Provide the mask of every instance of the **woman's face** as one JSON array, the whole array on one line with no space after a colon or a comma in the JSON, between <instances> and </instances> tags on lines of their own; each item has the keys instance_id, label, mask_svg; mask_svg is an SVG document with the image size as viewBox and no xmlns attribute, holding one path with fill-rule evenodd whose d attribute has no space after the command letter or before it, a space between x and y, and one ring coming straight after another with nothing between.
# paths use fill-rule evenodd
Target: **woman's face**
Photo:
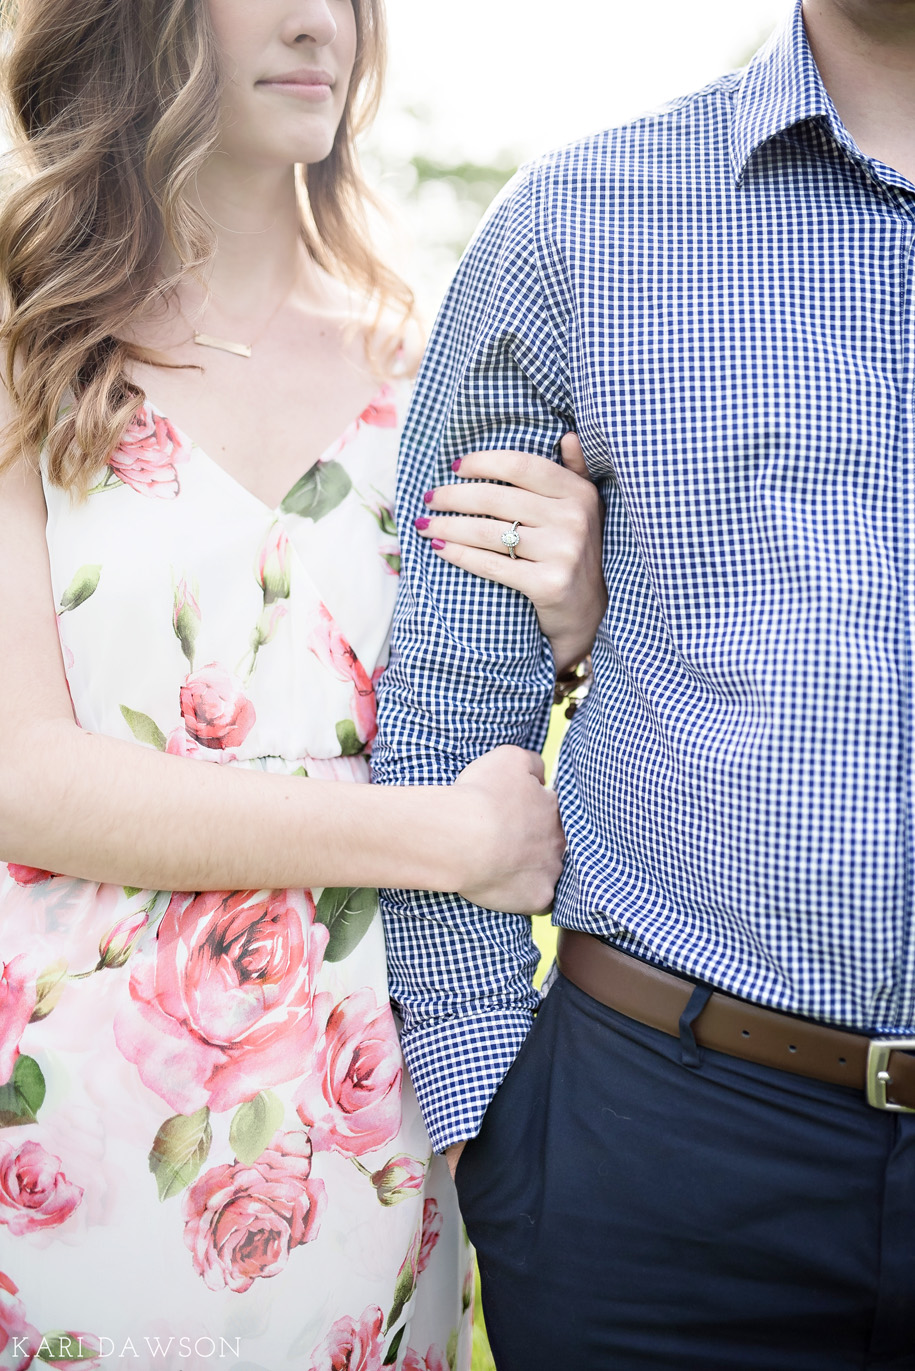
<instances>
[{"instance_id":1,"label":"woman's face","mask_svg":"<svg viewBox=\"0 0 915 1371\"><path fill-rule=\"evenodd\" d=\"M356 52L356 26L352 0L208 0L211 23L220 53L220 65L225 84L222 97L220 152L252 166L279 166L320 161L329 155L344 107Z\"/></svg>"}]
</instances>

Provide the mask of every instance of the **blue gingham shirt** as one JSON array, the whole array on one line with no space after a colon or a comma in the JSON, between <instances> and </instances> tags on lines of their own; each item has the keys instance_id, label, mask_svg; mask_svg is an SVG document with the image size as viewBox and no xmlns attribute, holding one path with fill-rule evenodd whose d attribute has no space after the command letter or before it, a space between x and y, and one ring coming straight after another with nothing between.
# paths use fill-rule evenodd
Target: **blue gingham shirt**
<instances>
[{"instance_id":1,"label":"blue gingham shirt","mask_svg":"<svg viewBox=\"0 0 915 1371\"><path fill-rule=\"evenodd\" d=\"M375 777L383 783L449 783L468 760L500 742L542 746L553 676L551 656L524 597L443 564L412 533L424 490L449 480L452 458L475 449L521 449L550 456L572 422L607 503L604 562L610 605L594 649L594 687L564 740L557 781L569 850L553 919L768 1006L877 1033L915 1028L915 939L913 935L913 635L915 615L915 186L859 150L838 117L812 59L799 6L749 66L649 117L552 154L525 169L495 209L462 263L431 338L403 443L399 506L405 557L391 666L384 677ZM392 996L404 1009L404 1049L436 1148L472 1135L528 1030L538 999L529 982L536 958L528 920L481 911L453 896L384 892Z\"/></svg>"}]
</instances>

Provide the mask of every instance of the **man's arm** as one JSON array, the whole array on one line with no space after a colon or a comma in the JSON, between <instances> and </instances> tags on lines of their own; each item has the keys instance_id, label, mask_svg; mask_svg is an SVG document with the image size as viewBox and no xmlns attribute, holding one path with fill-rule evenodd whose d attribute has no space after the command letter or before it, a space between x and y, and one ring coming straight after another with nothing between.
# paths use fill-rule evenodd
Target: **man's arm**
<instances>
[{"instance_id":1,"label":"man's arm","mask_svg":"<svg viewBox=\"0 0 915 1371\"><path fill-rule=\"evenodd\" d=\"M540 749L545 736L554 677L552 658L530 603L516 592L467 574L431 554L414 532L413 519L424 511L423 492L452 479L451 461L474 450L513 449L551 457L572 419L562 304L536 242L541 209L537 181L528 175L503 199L468 251L443 306L428 348L402 443L397 522L402 532L403 566L390 665L382 678L379 734L373 756L374 779L383 784L450 784L465 763L502 742ZM391 993L404 1012L404 1051L436 1150L476 1134L483 1112L523 1042L539 999L530 982L538 959L527 919L482 910L453 896L386 891L381 893L388 941Z\"/></svg>"}]
</instances>

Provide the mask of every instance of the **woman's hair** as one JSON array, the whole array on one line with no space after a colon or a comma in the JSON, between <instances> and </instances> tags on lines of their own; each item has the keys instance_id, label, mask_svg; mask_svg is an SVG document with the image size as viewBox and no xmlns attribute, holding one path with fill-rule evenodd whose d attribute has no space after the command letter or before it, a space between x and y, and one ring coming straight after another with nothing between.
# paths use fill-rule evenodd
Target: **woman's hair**
<instances>
[{"instance_id":1,"label":"woman's hair","mask_svg":"<svg viewBox=\"0 0 915 1371\"><path fill-rule=\"evenodd\" d=\"M183 276L205 266L214 248L212 233L186 193L217 142L220 84L216 51L203 0L18 0L5 67L5 85L13 129L23 143L26 178L6 193L0 212L0 343L6 347L6 381L17 412L0 449L0 469L45 447L49 479L61 486L84 492L145 398L127 373L134 359L169 364L124 340L140 314L166 299ZM354 0L358 49L343 116L329 157L304 169L302 236L314 260L382 309L392 305L408 318L414 301L408 287L380 261L371 246L365 207L372 200L359 168L354 139L375 116L383 74L385 42L383 0ZM173 276L163 280L161 262L166 246L180 265Z\"/></svg>"}]
</instances>

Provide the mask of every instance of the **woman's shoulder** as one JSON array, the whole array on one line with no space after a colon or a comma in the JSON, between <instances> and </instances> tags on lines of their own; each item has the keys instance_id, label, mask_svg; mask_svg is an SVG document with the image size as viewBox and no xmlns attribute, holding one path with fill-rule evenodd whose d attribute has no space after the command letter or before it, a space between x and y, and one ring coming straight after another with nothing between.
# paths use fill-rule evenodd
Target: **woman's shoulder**
<instances>
[{"instance_id":1,"label":"woman's shoulder","mask_svg":"<svg viewBox=\"0 0 915 1371\"><path fill-rule=\"evenodd\" d=\"M376 376L389 381L414 378L418 372L425 345L424 331L412 305L402 305L392 298L366 297L344 281L319 266L316 270L316 280L325 307L342 322L351 342L361 339L366 364Z\"/></svg>"},{"instance_id":2,"label":"woman's shoulder","mask_svg":"<svg viewBox=\"0 0 915 1371\"><path fill-rule=\"evenodd\" d=\"M345 283L323 273L324 304L340 328L345 351L349 352L352 364L364 370L381 384L413 380L418 372L424 348L424 337L420 323L412 312L408 314L391 303L358 297Z\"/></svg>"},{"instance_id":3,"label":"woman's shoulder","mask_svg":"<svg viewBox=\"0 0 915 1371\"><path fill-rule=\"evenodd\" d=\"M407 320L391 320L386 327L386 331L383 335L383 343L391 360L391 379L412 383L418 372L424 349L424 338L418 321L412 317Z\"/></svg>"},{"instance_id":4,"label":"woman's shoulder","mask_svg":"<svg viewBox=\"0 0 915 1371\"><path fill-rule=\"evenodd\" d=\"M396 386L412 384L418 371L423 349L422 335L419 326L412 318L406 319L395 314L379 312L373 315L364 314L352 321L352 326L361 342L361 350L365 368L378 382Z\"/></svg>"}]
</instances>

